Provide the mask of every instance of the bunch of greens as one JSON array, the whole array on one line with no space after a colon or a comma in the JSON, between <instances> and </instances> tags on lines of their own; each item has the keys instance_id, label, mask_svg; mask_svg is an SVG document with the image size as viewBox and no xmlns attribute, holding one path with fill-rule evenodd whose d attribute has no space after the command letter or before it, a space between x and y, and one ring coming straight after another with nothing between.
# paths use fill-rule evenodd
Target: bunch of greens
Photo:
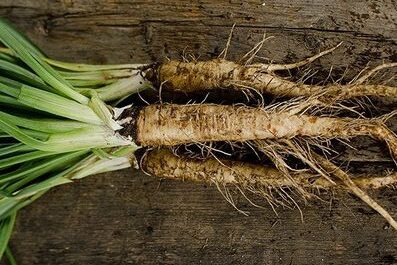
<instances>
[{"instance_id":1,"label":"bunch of greens","mask_svg":"<svg viewBox=\"0 0 397 265\"><path fill-rule=\"evenodd\" d=\"M129 139L120 135L117 131L122 128L115 119L124 110L111 106L131 94L136 93L151 86L143 77L141 69L146 65L125 64L121 65L92 65L67 63L50 59L4 20L0 20L0 41L4 45L0 50L0 260L4 253L11 264L15 263L7 246L18 210L31 203L53 187L94 174L130 167L134 152L138 147Z\"/></svg>"}]
</instances>

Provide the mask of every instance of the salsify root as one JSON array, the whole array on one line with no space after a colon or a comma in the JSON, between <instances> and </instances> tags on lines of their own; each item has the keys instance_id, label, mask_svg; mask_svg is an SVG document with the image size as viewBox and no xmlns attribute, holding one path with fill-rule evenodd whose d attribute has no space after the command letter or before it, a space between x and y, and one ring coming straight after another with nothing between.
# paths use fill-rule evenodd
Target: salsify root
<instances>
[{"instance_id":1,"label":"salsify root","mask_svg":"<svg viewBox=\"0 0 397 265\"><path fill-rule=\"evenodd\" d=\"M391 63L384 63L374 68L367 71L363 71L346 85L332 84L324 86L318 85L308 85L301 82L294 82L287 80L276 74L276 71L294 69L308 64L332 52L343 43L297 62L284 64L270 63L258 63L252 64L251 62L268 38L264 37L255 47L242 58L246 62L243 64L234 62L225 59L231 39L232 33L231 32L225 49L220 56L216 59L205 61L184 61L170 60L153 68L155 75L153 76L156 83L161 84L167 89L186 92L203 91L228 88L245 91L252 89L258 92L276 96L299 97L311 97L314 95L322 95L318 100L327 103L337 100L344 100L352 98L366 96L397 97L397 91L396 87L378 84L374 85L366 84L369 79L375 74L383 69L397 67L397 62Z\"/></svg>"},{"instance_id":2,"label":"salsify root","mask_svg":"<svg viewBox=\"0 0 397 265\"><path fill-rule=\"evenodd\" d=\"M351 84L344 85L336 84L332 84L324 86L318 85L309 85L302 83L289 81L275 74L274 70L290 69L302 65L298 63L283 65L269 65L265 64L243 65L230 61L222 59L213 59L215 60L184 62L172 60L160 65L157 70L157 80L166 89L186 92L205 91L212 89L229 88L246 91L252 89L258 92L276 96L299 97L303 96L308 97L315 95L323 95L319 100L327 102L335 100L343 100L357 97L368 96L375 96L397 98L397 88L392 86L366 84L365 81L376 72L382 69L390 67L396 67L397 63L390 63L379 66L368 72Z\"/></svg>"},{"instance_id":3,"label":"salsify root","mask_svg":"<svg viewBox=\"0 0 397 265\"><path fill-rule=\"evenodd\" d=\"M272 206L278 204L285 205L285 203L274 197L273 194L280 194L286 202L292 201L296 204L295 200L284 191L285 188L290 191L296 188L304 189L305 192L299 192L303 199L310 198L313 194L310 190L346 190L356 195L385 218L391 226L397 230L397 224L390 214L364 191L366 189L376 189L394 186L397 182L397 173L392 173L385 176L363 176L352 178L345 172L328 160L316 154L314 156L319 165L325 170L324 174L328 174L336 178L333 184L321 175L323 174L315 174L309 171L298 171L287 174L273 167L239 161L235 161L223 159L209 158L204 160L175 155L171 150L163 148L148 151L143 155L140 161L140 167L147 174L167 179L182 180L213 183L219 188L221 186L225 187L229 185L238 187L243 194L245 190L262 195Z\"/></svg>"},{"instance_id":4,"label":"salsify root","mask_svg":"<svg viewBox=\"0 0 397 265\"><path fill-rule=\"evenodd\" d=\"M131 136L138 145L145 146L170 146L188 143L198 143L218 141L243 141L265 139L287 139L299 136L331 138L349 138L361 135L367 135L386 142L392 155L397 158L397 136L385 126L383 119L363 119L328 117L321 117L303 114L293 114L288 110L271 110L242 106L228 106L208 104L184 105L167 104L165 105L151 105L143 107L139 110L134 107L126 111L119 122L124 124L124 129L120 132L125 136Z\"/></svg>"},{"instance_id":5,"label":"salsify root","mask_svg":"<svg viewBox=\"0 0 397 265\"><path fill-rule=\"evenodd\" d=\"M145 173L162 178L200 182L215 182L227 185L235 184L244 187L267 187L271 188L284 187L295 187L297 184L305 188L322 189L344 189L344 185L341 180L337 181L333 184L318 174L307 171L292 172L288 177L281 171L272 166L268 166L239 161L224 159L209 158L203 159L197 159L175 154L170 150L166 148L157 148L146 151L140 160L140 167ZM392 186L397 184L397 173L391 173L384 176L359 176L352 178L353 183L362 189L378 189Z\"/></svg>"}]
</instances>

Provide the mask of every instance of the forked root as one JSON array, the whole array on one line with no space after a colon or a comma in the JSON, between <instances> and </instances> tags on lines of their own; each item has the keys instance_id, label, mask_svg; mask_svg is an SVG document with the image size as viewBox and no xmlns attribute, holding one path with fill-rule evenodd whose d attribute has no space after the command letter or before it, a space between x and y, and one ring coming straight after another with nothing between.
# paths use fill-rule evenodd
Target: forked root
<instances>
[{"instance_id":1,"label":"forked root","mask_svg":"<svg viewBox=\"0 0 397 265\"><path fill-rule=\"evenodd\" d=\"M273 144L272 148L276 154L282 152L292 155L299 159L324 178L317 179L320 181L327 181L328 184L333 183L341 188L345 188L350 192L356 195L385 218L389 223L392 226L397 229L396 222L387 211L369 196L363 189L367 188L363 184L367 185L374 181L376 183L374 187L379 186L380 183L377 183L376 178L366 180L362 179L358 181L353 179L345 172L334 164L329 160L313 152L309 142L307 142L303 139L300 141L282 139L279 144ZM258 149L266 154L270 152L266 150L265 141L262 145L260 141L256 144ZM392 174L381 181L386 183L390 181L389 177L393 177L396 173ZM270 153L270 157L277 158ZM283 158L279 159L283 161ZM283 168L283 163L281 163L281 164Z\"/></svg>"},{"instance_id":2,"label":"forked root","mask_svg":"<svg viewBox=\"0 0 397 265\"><path fill-rule=\"evenodd\" d=\"M352 180L348 174L328 160L318 155L315 155L315 158L324 169L332 175L339 179L347 188L349 190L381 215L385 218L388 223L397 231L397 223L390 214L364 191Z\"/></svg>"}]
</instances>

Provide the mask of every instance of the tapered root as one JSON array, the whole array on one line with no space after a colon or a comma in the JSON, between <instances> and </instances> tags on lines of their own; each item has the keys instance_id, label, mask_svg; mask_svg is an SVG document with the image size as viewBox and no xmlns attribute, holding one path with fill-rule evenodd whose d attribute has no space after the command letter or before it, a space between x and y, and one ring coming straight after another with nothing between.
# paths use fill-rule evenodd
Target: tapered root
<instances>
[{"instance_id":1,"label":"tapered root","mask_svg":"<svg viewBox=\"0 0 397 265\"><path fill-rule=\"evenodd\" d=\"M362 84L367 77L364 76L355 83L347 85L334 84L326 86L310 85L288 81L276 75L263 70L259 65L247 66L243 66L233 62L221 59L197 62L189 62L169 61L161 65L158 70L158 83L164 83L164 88L170 90L187 92L202 91L223 88L230 88L240 90L252 89L258 92L277 96L300 97L309 97L315 95L324 95L319 99L328 103L335 100L344 100L356 97L369 96L375 96L397 98L397 88L391 86ZM284 65L284 67L291 68L297 64ZM280 68L280 65L276 65L274 69ZM267 64L263 67L270 67Z\"/></svg>"},{"instance_id":2,"label":"tapered root","mask_svg":"<svg viewBox=\"0 0 397 265\"><path fill-rule=\"evenodd\" d=\"M287 187L293 188L297 185L310 189L344 189L345 186L341 180L336 180L334 184L317 174L311 173L308 171L294 172L288 177L282 172L274 167L238 161L210 158L204 159L195 159L183 156L178 156L168 149L163 148L147 151L140 161L140 166L142 170L148 174L162 178L168 179L210 183L215 182L221 183L225 185L238 185L241 187L264 187L268 188ZM384 176L358 176L352 179L356 186L362 189L378 189L392 186L397 184L397 172Z\"/></svg>"},{"instance_id":3,"label":"tapered root","mask_svg":"<svg viewBox=\"0 0 397 265\"><path fill-rule=\"evenodd\" d=\"M350 191L362 200L386 219L387 222L397 231L397 223L390 214L364 191L352 180L348 174L328 160L316 154L316 159L323 168L328 172L339 179Z\"/></svg>"},{"instance_id":4,"label":"tapered root","mask_svg":"<svg viewBox=\"0 0 397 265\"><path fill-rule=\"evenodd\" d=\"M260 165L250 164L239 161L224 160L220 160L213 158L209 158L204 160L191 158L182 156L177 156L168 149L155 149L148 152L144 155L140 165L143 171L151 175L169 179L175 179L200 182L218 182L224 184L238 184L242 186L250 186L254 185L263 186L291 186L291 182L283 177L281 172L273 168Z\"/></svg>"},{"instance_id":5,"label":"tapered root","mask_svg":"<svg viewBox=\"0 0 397 265\"><path fill-rule=\"evenodd\" d=\"M170 146L189 143L198 143L220 141L236 141L241 142L250 140L269 139L287 139L299 136L331 138L350 138L362 135L368 135L387 143L392 154L397 157L397 136L383 125L383 121L376 119L363 119L320 117L301 114L292 114L287 110L262 109L243 106L227 106L207 104L191 105L170 105L152 105L144 107L137 113L135 119L130 119L134 124L125 126L126 130L122 132L125 136L133 136L136 143L142 146Z\"/></svg>"}]
</instances>

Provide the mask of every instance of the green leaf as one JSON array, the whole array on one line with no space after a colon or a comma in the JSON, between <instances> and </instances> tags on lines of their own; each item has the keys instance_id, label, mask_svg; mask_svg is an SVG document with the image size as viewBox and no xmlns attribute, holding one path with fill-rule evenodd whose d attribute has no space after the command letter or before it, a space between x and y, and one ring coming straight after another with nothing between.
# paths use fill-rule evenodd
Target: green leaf
<instances>
[{"instance_id":1,"label":"green leaf","mask_svg":"<svg viewBox=\"0 0 397 265\"><path fill-rule=\"evenodd\" d=\"M100 99L104 101L110 101L120 99L129 95L131 95L152 87L152 84L144 78L141 74L138 73L128 78L121 79L111 84L96 90Z\"/></svg>"},{"instance_id":2,"label":"green leaf","mask_svg":"<svg viewBox=\"0 0 397 265\"><path fill-rule=\"evenodd\" d=\"M110 70L125 69L129 69L133 70L136 69L140 69L149 65L147 64L127 64L105 65L93 65L89 64L69 63L55 60L47 58L45 58L45 61L51 65L59 68L62 69L73 71L93 71Z\"/></svg>"},{"instance_id":3,"label":"green leaf","mask_svg":"<svg viewBox=\"0 0 397 265\"><path fill-rule=\"evenodd\" d=\"M20 164L24 162L31 161L36 159L54 155L55 153L48 152L42 151L32 151L30 152L21 154L13 156L14 157L4 158L0 160L0 169L15 165Z\"/></svg>"},{"instance_id":4,"label":"green leaf","mask_svg":"<svg viewBox=\"0 0 397 265\"><path fill-rule=\"evenodd\" d=\"M30 118L26 118L6 113L0 111L0 119L4 119L11 120L15 125L26 128L38 131L50 133L66 132L78 129L92 127L93 125L81 122L76 121L64 120L51 119L45 118L38 119Z\"/></svg>"},{"instance_id":5,"label":"green leaf","mask_svg":"<svg viewBox=\"0 0 397 265\"><path fill-rule=\"evenodd\" d=\"M8 135L31 147L41 150L46 148L43 145L46 143L32 137L27 134L22 130L17 127L8 120L3 118L0 119L0 131L6 132L7 134Z\"/></svg>"},{"instance_id":6,"label":"green leaf","mask_svg":"<svg viewBox=\"0 0 397 265\"><path fill-rule=\"evenodd\" d=\"M131 167L131 163L129 158L127 157L113 157L115 158L101 159L96 159L94 162L85 164L83 168L73 174L71 178L74 179L79 179L92 175L106 172L118 170Z\"/></svg>"},{"instance_id":7,"label":"green leaf","mask_svg":"<svg viewBox=\"0 0 397 265\"><path fill-rule=\"evenodd\" d=\"M18 88L13 87L0 83L0 93L3 93L14 98L18 98L19 95L21 90Z\"/></svg>"},{"instance_id":8,"label":"green leaf","mask_svg":"<svg viewBox=\"0 0 397 265\"><path fill-rule=\"evenodd\" d=\"M113 157L115 157L104 150L99 148L95 148L91 150L93 151L92 152L98 157L104 159L108 159Z\"/></svg>"},{"instance_id":9,"label":"green leaf","mask_svg":"<svg viewBox=\"0 0 397 265\"><path fill-rule=\"evenodd\" d=\"M18 60L12 56L8 55L9 54L1 53L0 51L0 59L3 60L8 61L8 62L17 64L18 62Z\"/></svg>"},{"instance_id":10,"label":"green leaf","mask_svg":"<svg viewBox=\"0 0 397 265\"><path fill-rule=\"evenodd\" d=\"M7 247L4 254L5 254L6 257L9 265L17 265L15 258L13 256L11 251L9 247Z\"/></svg>"},{"instance_id":11,"label":"green leaf","mask_svg":"<svg viewBox=\"0 0 397 265\"><path fill-rule=\"evenodd\" d=\"M99 98L95 92L91 97L91 99L89 105L91 108L100 118L107 126L115 131L122 129L122 125L121 127L117 122L113 120L113 116L109 109L103 101L99 99Z\"/></svg>"},{"instance_id":12,"label":"green leaf","mask_svg":"<svg viewBox=\"0 0 397 265\"><path fill-rule=\"evenodd\" d=\"M19 109L30 109L29 107L17 101L18 100L14 98L9 96L3 95L0 94L0 106L3 105L5 105Z\"/></svg>"},{"instance_id":13,"label":"green leaf","mask_svg":"<svg viewBox=\"0 0 397 265\"><path fill-rule=\"evenodd\" d=\"M15 212L15 208L21 201L22 200L18 200L13 197L8 197L0 199L0 220L9 216L14 212Z\"/></svg>"},{"instance_id":14,"label":"green leaf","mask_svg":"<svg viewBox=\"0 0 397 265\"><path fill-rule=\"evenodd\" d=\"M33 196L28 198L26 198L23 200L13 200L9 198L5 198L1 200L0 201L0 220L6 217L24 207L30 204L39 198L48 191L42 191L40 192L39 192Z\"/></svg>"},{"instance_id":15,"label":"green leaf","mask_svg":"<svg viewBox=\"0 0 397 265\"><path fill-rule=\"evenodd\" d=\"M56 175L56 176L50 178L22 189L19 193L12 197L7 197L0 200L0 219L1 219L8 215L11 211L15 211L21 207L18 208L22 203L22 207L28 205L23 201L27 200L31 200L32 196L38 195L42 195L39 193L45 192L53 187L72 182L72 181L64 177Z\"/></svg>"},{"instance_id":16,"label":"green leaf","mask_svg":"<svg viewBox=\"0 0 397 265\"><path fill-rule=\"evenodd\" d=\"M29 146L39 150L56 153L62 153L80 150L84 149L99 148L119 146L130 145L132 142L105 126L96 126L74 130L69 132L50 134L46 141L36 139L30 136L23 130L14 125L7 118L1 117L0 122L0 131L4 131L9 135L23 143Z\"/></svg>"},{"instance_id":17,"label":"green leaf","mask_svg":"<svg viewBox=\"0 0 397 265\"><path fill-rule=\"evenodd\" d=\"M22 178L21 180L7 187L7 190L10 194L22 186L32 181L38 177L48 173L53 170L69 164L73 161L76 161L76 159L91 151L85 150L81 151L63 154L52 157L43 161L39 161L28 166L5 174L0 175L0 184L2 184L12 180Z\"/></svg>"},{"instance_id":18,"label":"green leaf","mask_svg":"<svg viewBox=\"0 0 397 265\"><path fill-rule=\"evenodd\" d=\"M69 179L64 177L59 176L55 176L43 181L37 183L32 185L25 188L20 192L15 195L15 197L5 199L14 199L19 200L27 198L32 196L42 191L45 191L57 186L68 183L72 182L73 181Z\"/></svg>"},{"instance_id":19,"label":"green leaf","mask_svg":"<svg viewBox=\"0 0 397 265\"><path fill-rule=\"evenodd\" d=\"M13 214L3 220L1 220L0 227L0 261L7 247L9 239L10 239L13 227L14 227L16 216L16 212L13 213Z\"/></svg>"},{"instance_id":20,"label":"green leaf","mask_svg":"<svg viewBox=\"0 0 397 265\"><path fill-rule=\"evenodd\" d=\"M0 60L0 70L6 71L10 76L16 80L21 80L23 83L38 87L45 89L50 89L48 87L42 79L35 74L15 64L2 60Z\"/></svg>"},{"instance_id":21,"label":"green leaf","mask_svg":"<svg viewBox=\"0 0 397 265\"><path fill-rule=\"evenodd\" d=\"M52 134L47 142L48 144L48 151L55 150L72 151L85 149L100 148L122 146L127 146L132 144L131 141L122 136L105 126L101 127L97 126L98 127L85 128L63 133Z\"/></svg>"},{"instance_id":22,"label":"green leaf","mask_svg":"<svg viewBox=\"0 0 397 265\"><path fill-rule=\"evenodd\" d=\"M88 98L84 96L73 90L73 88L67 81L63 79L61 75L49 65L42 59L43 56L38 53L36 49L32 48L32 46L21 38L19 34L8 25L4 20L0 19L0 39L4 44L15 52L21 60L31 68L39 77L56 90L62 95L64 95L80 103L84 104L88 104Z\"/></svg>"},{"instance_id":23,"label":"green leaf","mask_svg":"<svg viewBox=\"0 0 397 265\"><path fill-rule=\"evenodd\" d=\"M63 71L57 71L67 80L105 80L119 78L127 78L140 72L139 70L122 69L120 70L107 70L89 71L85 72Z\"/></svg>"},{"instance_id":24,"label":"green leaf","mask_svg":"<svg viewBox=\"0 0 397 265\"><path fill-rule=\"evenodd\" d=\"M22 152L31 151L34 149L26 145L19 143L16 144L10 145L9 146L0 148L0 157L12 154Z\"/></svg>"},{"instance_id":25,"label":"green leaf","mask_svg":"<svg viewBox=\"0 0 397 265\"><path fill-rule=\"evenodd\" d=\"M107 80L69 80L70 84L74 87L75 90L84 95L91 95L85 91L87 91L88 90L83 88L96 88L101 86L108 85L115 82L117 80L115 79L109 79Z\"/></svg>"},{"instance_id":26,"label":"green leaf","mask_svg":"<svg viewBox=\"0 0 397 265\"><path fill-rule=\"evenodd\" d=\"M63 117L70 118L70 119L97 125L102 125L103 123L99 117L95 113L92 109L87 106L47 91L40 90L32 87L26 86L22 86L17 100L21 103L33 108L57 115Z\"/></svg>"},{"instance_id":27,"label":"green leaf","mask_svg":"<svg viewBox=\"0 0 397 265\"><path fill-rule=\"evenodd\" d=\"M24 45L30 52L43 57L45 56L43 52L25 36L10 23L5 19L4 18L0 18L1 25L7 28L19 42L23 43ZM4 48L0 50L2 51L0 52L7 53L10 55L13 55L13 51L9 49L10 50L8 50Z\"/></svg>"}]
</instances>

